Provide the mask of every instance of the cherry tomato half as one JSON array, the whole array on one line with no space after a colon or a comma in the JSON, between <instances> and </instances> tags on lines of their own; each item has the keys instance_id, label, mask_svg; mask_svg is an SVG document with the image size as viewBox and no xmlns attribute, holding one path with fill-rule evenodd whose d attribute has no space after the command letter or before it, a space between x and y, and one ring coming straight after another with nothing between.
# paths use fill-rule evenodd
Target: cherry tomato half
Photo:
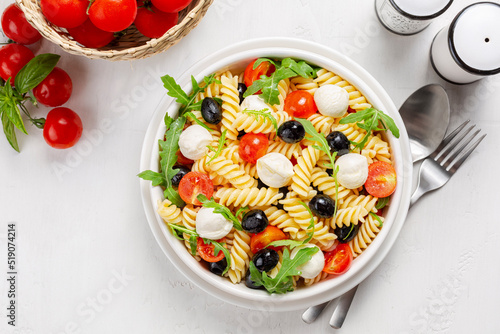
<instances>
[{"instance_id":1,"label":"cherry tomato half","mask_svg":"<svg viewBox=\"0 0 500 334\"><path fill-rule=\"evenodd\" d=\"M164 12L171 13L176 13L187 7L192 1L193 0L152 0L153 5L159 9Z\"/></svg>"},{"instance_id":2,"label":"cherry tomato half","mask_svg":"<svg viewBox=\"0 0 500 334\"><path fill-rule=\"evenodd\" d=\"M43 131L43 135L46 142L52 147L59 149L65 149L74 146L81 137L83 128L81 119L75 112L68 108L60 107L51 110L48 114L46 120Z\"/></svg>"},{"instance_id":3,"label":"cherry tomato half","mask_svg":"<svg viewBox=\"0 0 500 334\"><path fill-rule=\"evenodd\" d=\"M179 149L176 154L177 156L177 163L185 166L190 165L194 163L194 161L185 157L181 152Z\"/></svg>"},{"instance_id":4,"label":"cherry tomato half","mask_svg":"<svg viewBox=\"0 0 500 334\"><path fill-rule=\"evenodd\" d=\"M325 265L323 271L330 274L340 275L346 272L350 269L352 263L353 257L352 251L347 243L339 243L337 247L333 250L324 254L325 256Z\"/></svg>"},{"instance_id":5,"label":"cherry tomato half","mask_svg":"<svg viewBox=\"0 0 500 334\"><path fill-rule=\"evenodd\" d=\"M261 63L254 69L254 65L257 59L249 64L246 68L244 72L244 82L247 87L250 87L254 81L259 80L262 75L270 76L276 70L274 65L266 61Z\"/></svg>"},{"instance_id":6,"label":"cherry tomato half","mask_svg":"<svg viewBox=\"0 0 500 334\"><path fill-rule=\"evenodd\" d=\"M369 165L368 170L368 175L367 179L365 183L365 188L367 192L371 195L375 197L381 198L390 196L396 189L397 181L396 171L392 165L386 162L382 161L378 161Z\"/></svg>"},{"instance_id":7,"label":"cherry tomato half","mask_svg":"<svg viewBox=\"0 0 500 334\"><path fill-rule=\"evenodd\" d=\"M128 28L134 21L136 17L138 8L136 0L96 0L90 5L89 14L90 19L95 26L102 30L110 32L117 32Z\"/></svg>"},{"instance_id":8,"label":"cherry tomato half","mask_svg":"<svg viewBox=\"0 0 500 334\"><path fill-rule=\"evenodd\" d=\"M154 6L150 6L149 8L143 7L138 8L137 15L134 23L139 32L145 36L151 38L158 38L164 35L169 29L177 24L178 18L178 13L168 13L161 11ZM142 2L139 2L140 7Z\"/></svg>"},{"instance_id":9,"label":"cherry tomato half","mask_svg":"<svg viewBox=\"0 0 500 334\"><path fill-rule=\"evenodd\" d=\"M318 109L315 103L314 98L312 94L306 91L300 91L298 90L291 93L285 98L284 109L288 114L294 117L301 118L307 118L316 113Z\"/></svg>"},{"instance_id":10,"label":"cherry tomato half","mask_svg":"<svg viewBox=\"0 0 500 334\"><path fill-rule=\"evenodd\" d=\"M94 25L90 19L87 19L83 24L77 27L73 28L68 28L68 33L72 36L74 40L86 47L93 48L100 48L105 46L111 42L114 38L114 33L105 31L98 28Z\"/></svg>"},{"instance_id":11,"label":"cherry tomato half","mask_svg":"<svg viewBox=\"0 0 500 334\"><path fill-rule=\"evenodd\" d=\"M200 172L189 172L182 178L179 184L178 190L180 196L186 203L196 205L202 205L202 203L197 200L197 196L201 194L205 195L209 200L213 194L213 183L207 174Z\"/></svg>"},{"instance_id":12,"label":"cherry tomato half","mask_svg":"<svg viewBox=\"0 0 500 334\"><path fill-rule=\"evenodd\" d=\"M14 85L16 75L30 60L34 58L33 52L25 46L17 44L9 44L0 48L0 75L6 82L9 77L11 77L11 85Z\"/></svg>"},{"instance_id":13,"label":"cherry tomato half","mask_svg":"<svg viewBox=\"0 0 500 334\"><path fill-rule=\"evenodd\" d=\"M61 68L55 67L49 75L37 86L33 89L33 93L38 102L46 106L55 107L62 105L68 101L72 92L72 81L68 74L63 70Z\"/></svg>"},{"instance_id":14,"label":"cherry tomato half","mask_svg":"<svg viewBox=\"0 0 500 334\"><path fill-rule=\"evenodd\" d=\"M1 20L2 29L5 35L9 38L18 43L23 45L32 44L36 42L41 39L40 33L27 21L25 16L21 9L15 4L10 4L5 10L2 15Z\"/></svg>"},{"instance_id":15,"label":"cherry tomato half","mask_svg":"<svg viewBox=\"0 0 500 334\"><path fill-rule=\"evenodd\" d=\"M241 139L239 145L239 154L242 159L248 162L255 164L258 159L265 155L269 146L269 140L264 134L260 133L256 134L252 133L246 133Z\"/></svg>"},{"instance_id":16,"label":"cherry tomato half","mask_svg":"<svg viewBox=\"0 0 500 334\"><path fill-rule=\"evenodd\" d=\"M217 262L223 259L225 255L222 251L219 251L218 254L215 254L215 246L212 244L205 244L203 238L198 237L197 242L197 251L201 258L206 261L209 262ZM217 241L217 242L221 243L225 243L225 238L223 238Z\"/></svg>"},{"instance_id":17,"label":"cherry tomato half","mask_svg":"<svg viewBox=\"0 0 500 334\"><path fill-rule=\"evenodd\" d=\"M67 28L74 28L84 23L87 19L87 8L89 4L89 0L40 0L40 6L43 14L50 22L60 27Z\"/></svg>"},{"instance_id":18,"label":"cherry tomato half","mask_svg":"<svg viewBox=\"0 0 500 334\"><path fill-rule=\"evenodd\" d=\"M256 254L259 251L264 248L269 244L274 241L288 239L284 232L278 228L274 226L268 225L265 230L252 236L250 244L252 254ZM267 247L271 249L278 251L284 247Z\"/></svg>"}]
</instances>

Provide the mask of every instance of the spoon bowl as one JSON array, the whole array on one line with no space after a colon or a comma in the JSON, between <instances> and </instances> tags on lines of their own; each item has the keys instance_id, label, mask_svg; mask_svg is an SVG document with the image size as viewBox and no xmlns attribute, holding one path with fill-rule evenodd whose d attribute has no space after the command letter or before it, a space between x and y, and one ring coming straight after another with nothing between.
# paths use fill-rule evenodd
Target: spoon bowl
<instances>
[{"instance_id":1,"label":"spoon bowl","mask_svg":"<svg viewBox=\"0 0 500 334\"><path fill-rule=\"evenodd\" d=\"M409 136L411 151L413 162L418 161L428 156L436 149L443 139L445 135L450 116L450 106L448 96L443 87L437 84L430 84L419 89L412 94L403 104L399 110L404 122Z\"/></svg>"}]
</instances>

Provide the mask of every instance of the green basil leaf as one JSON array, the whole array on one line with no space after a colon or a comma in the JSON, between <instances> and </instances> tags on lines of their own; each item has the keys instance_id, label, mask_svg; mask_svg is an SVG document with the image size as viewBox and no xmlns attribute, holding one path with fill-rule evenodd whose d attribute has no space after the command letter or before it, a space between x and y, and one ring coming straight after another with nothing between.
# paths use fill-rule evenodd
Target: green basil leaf
<instances>
[{"instance_id":1,"label":"green basil leaf","mask_svg":"<svg viewBox=\"0 0 500 334\"><path fill-rule=\"evenodd\" d=\"M8 117L4 111L1 115L1 118L3 126L3 130L5 134L8 141L12 147L14 149L18 152L20 152L13 124Z\"/></svg>"},{"instance_id":2,"label":"green basil leaf","mask_svg":"<svg viewBox=\"0 0 500 334\"><path fill-rule=\"evenodd\" d=\"M42 82L50 73L54 68L60 59L60 55L52 54L48 53L38 55L28 62L18 73L15 77L15 87L19 93L23 94L34 88Z\"/></svg>"}]
</instances>

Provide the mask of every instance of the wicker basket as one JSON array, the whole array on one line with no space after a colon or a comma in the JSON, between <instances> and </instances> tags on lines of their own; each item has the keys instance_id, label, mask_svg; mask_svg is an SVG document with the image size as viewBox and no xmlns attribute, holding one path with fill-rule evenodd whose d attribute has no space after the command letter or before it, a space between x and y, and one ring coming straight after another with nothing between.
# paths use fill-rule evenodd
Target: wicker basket
<instances>
[{"instance_id":1,"label":"wicker basket","mask_svg":"<svg viewBox=\"0 0 500 334\"><path fill-rule=\"evenodd\" d=\"M195 27L196 27L214 0L193 0L191 4L179 13L179 23L166 32L161 38L151 39L138 32L134 25L126 29L124 35L116 39L109 45L105 47L97 49L83 47L75 41L72 38L64 29L58 27L47 21L42 12L38 0L15 0L24 13L28 21L48 40L58 45L65 51L73 54L85 56L89 58L96 58L114 61L140 59L148 57L164 51L178 42L185 36Z\"/></svg>"}]
</instances>

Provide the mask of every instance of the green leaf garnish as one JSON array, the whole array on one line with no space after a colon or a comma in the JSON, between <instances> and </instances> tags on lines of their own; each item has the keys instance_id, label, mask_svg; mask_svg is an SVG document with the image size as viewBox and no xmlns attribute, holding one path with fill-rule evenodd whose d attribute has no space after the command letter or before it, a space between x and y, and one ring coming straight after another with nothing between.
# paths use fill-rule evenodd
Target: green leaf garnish
<instances>
[{"instance_id":1,"label":"green leaf garnish","mask_svg":"<svg viewBox=\"0 0 500 334\"><path fill-rule=\"evenodd\" d=\"M252 260L250 263L250 272L252 281L254 282L256 286L262 286L270 293L284 294L289 291L293 291L293 276L300 275L301 273L297 268L309 261L313 255L319 251L319 247L307 247L299 250L293 259L290 259L289 250L285 248L283 252L283 258L281 267L277 275L273 278L269 277L266 272L259 273Z\"/></svg>"},{"instance_id":2,"label":"green leaf garnish","mask_svg":"<svg viewBox=\"0 0 500 334\"><path fill-rule=\"evenodd\" d=\"M248 206L244 206L246 207L242 207L238 209L235 216L236 216L236 218L240 219L240 215L243 215L244 216L247 212L249 210Z\"/></svg>"},{"instance_id":3,"label":"green leaf garnish","mask_svg":"<svg viewBox=\"0 0 500 334\"><path fill-rule=\"evenodd\" d=\"M38 55L29 61L18 73L15 77L15 85L16 89L19 93L23 94L34 88L40 84L52 71L56 65L59 60L61 56L59 55L47 53Z\"/></svg>"},{"instance_id":4,"label":"green leaf garnish","mask_svg":"<svg viewBox=\"0 0 500 334\"><path fill-rule=\"evenodd\" d=\"M208 200L206 196L200 193L197 197L198 201L200 201L203 205L203 207L212 208L214 208L214 213L218 213L220 214L233 223L233 225L237 230L242 231L242 227L241 224L238 219L234 216L229 208L216 202L212 199Z\"/></svg>"},{"instance_id":5,"label":"green leaf garnish","mask_svg":"<svg viewBox=\"0 0 500 334\"><path fill-rule=\"evenodd\" d=\"M213 129L209 128L206 124L202 122L191 112L187 112L183 115L192 119L199 125L211 132L211 131L215 131Z\"/></svg>"},{"instance_id":6,"label":"green leaf garnish","mask_svg":"<svg viewBox=\"0 0 500 334\"><path fill-rule=\"evenodd\" d=\"M375 206L376 209L379 210L383 209L389 203L390 197L386 197L382 198L379 198Z\"/></svg>"},{"instance_id":7,"label":"green leaf garnish","mask_svg":"<svg viewBox=\"0 0 500 334\"><path fill-rule=\"evenodd\" d=\"M226 136L227 130L224 130L221 135L218 142L218 147L216 151L212 146L207 146L210 150L215 152L215 153L206 163L206 165L209 165L213 160L219 156L222 151L224 146L226 142Z\"/></svg>"},{"instance_id":8,"label":"green leaf garnish","mask_svg":"<svg viewBox=\"0 0 500 334\"><path fill-rule=\"evenodd\" d=\"M152 181L152 185L154 186L158 186L158 185L162 186L166 186L167 183L165 177L162 173L155 172L150 170L146 170L138 174L137 176L145 180L147 180Z\"/></svg>"},{"instance_id":9,"label":"green leaf garnish","mask_svg":"<svg viewBox=\"0 0 500 334\"><path fill-rule=\"evenodd\" d=\"M14 128L14 124L10 120L5 112L1 113L1 118L4 132L9 143L17 152L20 152Z\"/></svg>"},{"instance_id":10,"label":"green leaf garnish","mask_svg":"<svg viewBox=\"0 0 500 334\"><path fill-rule=\"evenodd\" d=\"M383 226L383 223L380 217L376 214L372 212L368 213L377 220L379 224L378 226L381 227Z\"/></svg>"},{"instance_id":11,"label":"green leaf garnish","mask_svg":"<svg viewBox=\"0 0 500 334\"><path fill-rule=\"evenodd\" d=\"M189 235L192 236L198 237L199 235L193 230L189 229L182 225L170 223L168 225L172 231L175 237L180 240L186 240L183 238L179 237L179 236L178 232L182 234L184 233Z\"/></svg>"},{"instance_id":12,"label":"green leaf garnish","mask_svg":"<svg viewBox=\"0 0 500 334\"><path fill-rule=\"evenodd\" d=\"M228 249L224 246L224 244L218 242L210 239L203 238L204 243L207 244L213 244L214 246L214 256L218 256L221 250L223 252L226 259L227 265L225 269L222 274L223 276L230 268L231 262L230 253Z\"/></svg>"},{"instance_id":13,"label":"green leaf garnish","mask_svg":"<svg viewBox=\"0 0 500 334\"><path fill-rule=\"evenodd\" d=\"M394 121L391 117L381 111L374 108L369 108L353 113L340 120L339 124L345 124L356 123L358 127L359 127L367 132L363 139L358 143L354 143L356 147L362 150L368 141L370 136L373 131L384 131L388 128L395 137L398 138L400 137L399 130ZM379 128L379 124L382 124L383 128Z\"/></svg>"},{"instance_id":14,"label":"green leaf garnish","mask_svg":"<svg viewBox=\"0 0 500 334\"><path fill-rule=\"evenodd\" d=\"M250 115L254 117L256 121L259 121L260 117L263 117L264 119L268 119L273 125L275 129L276 133L278 130L278 126L276 118L271 114L271 111L267 112L265 112L269 110L266 108L267 109L257 110L250 110L246 109L241 111L242 112Z\"/></svg>"},{"instance_id":15,"label":"green leaf garnish","mask_svg":"<svg viewBox=\"0 0 500 334\"><path fill-rule=\"evenodd\" d=\"M260 91L263 91L259 96L267 103L271 105L280 105L279 96L279 92L278 85L280 81L291 77L302 76L306 78L313 77L316 73L314 69L304 61L296 62L290 58L286 58L281 61L275 61L265 58L259 58L254 64L254 69L264 61L269 61L276 67L276 71L271 74L270 76L262 75L260 79L255 81L247 90L244 95L245 98Z\"/></svg>"},{"instance_id":16,"label":"green leaf garnish","mask_svg":"<svg viewBox=\"0 0 500 334\"><path fill-rule=\"evenodd\" d=\"M196 255L197 249L197 237L194 235L190 235L189 241L191 254L194 256Z\"/></svg>"}]
</instances>

